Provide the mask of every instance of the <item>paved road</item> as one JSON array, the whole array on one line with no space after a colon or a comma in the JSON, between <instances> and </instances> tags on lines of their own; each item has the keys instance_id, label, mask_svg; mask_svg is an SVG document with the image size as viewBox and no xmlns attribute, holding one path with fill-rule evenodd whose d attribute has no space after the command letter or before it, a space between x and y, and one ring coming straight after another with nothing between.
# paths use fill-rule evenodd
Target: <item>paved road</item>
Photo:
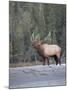
<instances>
[{"instance_id":1,"label":"paved road","mask_svg":"<svg viewBox=\"0 0 68 90\"><path fill-rule=\"evenodd\" d=\"M40 65L34 66L24 67L10 68L9 71L9 88L21 88L32 87L36 87L43 86L44 87L49 86L64 85L66 84L66 77L65 72L66 74L65 70L66 72L65 68L66 70L66 66L67 65L63 64L60 66L52 65L48 66L46 65L44 66Z\"/></svg>"}]
</instances>

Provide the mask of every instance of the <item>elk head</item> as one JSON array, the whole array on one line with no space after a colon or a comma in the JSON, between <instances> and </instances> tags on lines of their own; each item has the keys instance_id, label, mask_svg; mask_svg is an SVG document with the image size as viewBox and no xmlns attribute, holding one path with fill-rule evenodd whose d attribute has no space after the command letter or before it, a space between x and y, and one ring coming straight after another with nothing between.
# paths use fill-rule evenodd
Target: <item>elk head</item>
<instances>
[{"instance_id":1,"label":"elk head","mask_svg":"<svg viewBox=\"0 0 68 90\"><path fill-rule=\"evenodd\" d=\"M42 41L40 39L39 41L37 40L35 41L33 41L32 46L37 49L42 45Z\"/></svg>"},{"instance_id":2,"label":"elk head","mask_svg":"<svg viewBox=\"0 0 68 90\"><path fill-rule=\"evenodd\" d=\"M42 44L42 40L40 40L40 34L34 35L36 34L32 33L31 42L32 42L32 46L36 49Z\"/></svg>"},{"instance_id":3,"label":"elk head","mask_svg":"<svg viewBox=\"0 0 68 90\"><path fill-rule=\"evenodd\" d=\"M32 45L35 49L36 48L43 44L48 45L46 42L47 41L49 43L51 43L51 37L50 39L51 33L50 31L47 36L48 37L46 37L42 40L40 40L40 36L39 32L36 36L34 32L33 31L31 38Z\"/></svg>"}]
</instances>

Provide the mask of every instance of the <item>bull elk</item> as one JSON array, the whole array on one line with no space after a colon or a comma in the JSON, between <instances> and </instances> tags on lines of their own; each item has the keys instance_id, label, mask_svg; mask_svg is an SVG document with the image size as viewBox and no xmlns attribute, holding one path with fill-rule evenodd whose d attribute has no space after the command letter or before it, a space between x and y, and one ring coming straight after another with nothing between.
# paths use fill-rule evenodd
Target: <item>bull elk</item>
<instances>
[{"instance_id":1,"label":"bull elk","mask_svg":"<svg viewBox=\"0 0 68 90\"><path fill-rule=\"evenodd\" d=\"M44 43L43 44L40 40L38 41L36 40L35 42L34 40L32 46L37 50L38 54L42 57L43 61L43 65L45 65L46 60L49 66L49 57L54 57L54 58L56 62L56 66L57 64L61 65L61 59L60 61L61 55L61 48L57 45L52 45Z\"/></svg>"}]
</instances>

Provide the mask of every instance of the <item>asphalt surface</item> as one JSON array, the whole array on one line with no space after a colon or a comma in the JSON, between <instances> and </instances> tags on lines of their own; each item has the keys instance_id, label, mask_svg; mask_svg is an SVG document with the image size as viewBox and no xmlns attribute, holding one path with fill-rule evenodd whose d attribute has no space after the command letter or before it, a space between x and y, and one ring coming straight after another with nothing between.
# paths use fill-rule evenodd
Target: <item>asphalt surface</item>
<instances>
[{"instance_id":1,"label":"asphalt surface","mask_svg":"<svg viewBox=\"0 0 68 90\"><path fill-rule=\"evenodd\" d=\"M9 71L9 87L10 89L21 88L37 87L45 87L49 86L47 87L52 86L62 86L66 85L66 66L67 65L63 64L59 66L53 65L49 65L51 66L45 65L46 66L40 65L34 66L24 67L10 68Z\"/></svg>"}]
</instances>

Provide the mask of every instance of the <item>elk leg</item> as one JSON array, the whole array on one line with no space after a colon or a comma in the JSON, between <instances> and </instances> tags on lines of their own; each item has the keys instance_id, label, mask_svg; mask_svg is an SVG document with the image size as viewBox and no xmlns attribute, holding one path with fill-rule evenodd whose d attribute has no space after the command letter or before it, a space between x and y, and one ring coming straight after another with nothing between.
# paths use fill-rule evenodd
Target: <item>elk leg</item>
<instances>
[{"instance_id":1,"label":"elk leg","mask_svg":"<svg viewBox=\"0 0 68 90\"><path fill-rule=\"evenodd\" d=\"M59 52L57 55L58 60L58 64L61 65L61 57Z\"/></svg>"},{"instance_id":2,"label":"elk leg","mask_svg":"<svg viewBox=\"0 0 68 90\"><path fill-rule=\"evenodd\" d=\"M49 67L49 57L47 57L47 62Z\"/></svg>"},{"instance_id":3,"label":"elk leg","mask_svg":"<svg viewBox=\"0 0 68 90\"><path fill-rule=\"evenodd\" d=\"M43 59L43 65L45 65L45 59Z\"/></svg>"},{"instance_id":4,"label":"elk leg","mask_svg":"<svg viewBox=\"0 0 68 90\"><path fill-rule=\"evenodd\" d=\"M45 65L46 58L43 58L43 65Z\"/></svg>"},{"instance_id":5,"label":"elk leg","mask_svg":"<svg viewBox=\"0 0 68 90\"><path fill-rule=\"evenodd\" d=\"M56 55L54 55L54 58L56 62L56 66L58 63L58 59Z\"/></svg>"},{"instance_id":6,"label":"elk leg","mask_svg":"<svg viewBox=\"0 0 68 90\"><path fill-rule=\"evenodd\" d=\"M58 60L58 64L61 65L61 61L59 57Z\"/></svg>"}]
</instances>

